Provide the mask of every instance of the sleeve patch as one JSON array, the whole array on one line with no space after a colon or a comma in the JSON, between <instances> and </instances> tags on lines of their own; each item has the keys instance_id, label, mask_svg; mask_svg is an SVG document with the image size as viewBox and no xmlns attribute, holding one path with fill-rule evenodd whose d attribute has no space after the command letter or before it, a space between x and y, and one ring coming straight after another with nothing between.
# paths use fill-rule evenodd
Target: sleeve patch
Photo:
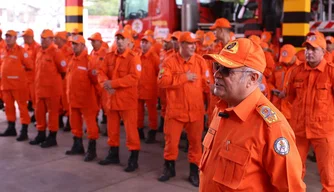
<instances>
[{"instance_id":1,"label":"sleeve patch","mask_svg":"<svg viewBox=\"0 0 334 192\"><path fill-rule=\"evenodd\" d=\"M142 69L141 65L139 64L137 64L136 67L137 71L141 71Z\"/></svg>"},{"instance_id":2,"label":"sleeve patch","mask_svg":"<svg viewBox=\"0 0 334 192\"><path fill-rule=\"evenodd\" d=\"M206 70L205 75L208 79L209 76L209 70Z\"/></svg>"},{"instance_id":3,"label":"sleeve patch","mask_svg":"<svg viewBox=\"0 0 334 192\"><path fill-rule=\"evenodd\" d=\"M290 150L290 146L288 141L287 139L283 137L280 137L276 139L274 143L274 149L277 154L282 155L284 156L288 154Z\"/></svg>"},{"instance_id":4,"label":"sleeve patch","mask_svg":"<svg viewBox=\"0 0 334 192\"><path fill-rule=\"evenodd\" d=\"M62 67L66 67L66 61L62 60L60 63L60 64Z\"/></svg>"},{"instance_id":5,"label":"sleeve patch","mask_svg":"<svg viewBox=\"0 0 334 192\"><path fill-rule=\"evenodd\" d=\"M26 51L23 56L25 57L23 58L28 58L29 55Z\"/></svg>"}]
</instances>

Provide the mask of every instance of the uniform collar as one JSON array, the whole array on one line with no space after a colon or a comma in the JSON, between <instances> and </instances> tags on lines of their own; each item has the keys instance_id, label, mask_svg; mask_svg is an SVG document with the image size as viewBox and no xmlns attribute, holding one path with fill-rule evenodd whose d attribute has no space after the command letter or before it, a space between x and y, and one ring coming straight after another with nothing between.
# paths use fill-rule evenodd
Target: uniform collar
<instances>
[{"instance_id":1,"label":"uniform collar","mask_svg":"<svg viewBox=\"0 0 334 192\"><path fill-rule=\"evenodd\" d=\"M316 68L311 68L307 63L306 61L304 64L304 66L306 70L318 70L322 72L324 72L325 68L327 64L327 62L325 58L323 58L318 66L314 67Z\"/></svg>"},{"instance_id":2,"label":"uniform collar","mask_svg":"<svg viewBox=\"0 0 334 192\"><path fill-rule=\"evenodd\" d=\"M144 54L145 53L140 54L145 57L149 57L153 50L153 49L152 45L151 48Z\"/></svg>"},{"instance_id":3,"label":"uniform collar","mask_svg":"<svg viewBox=\"0 0 334 192\"><path fill-rule=\"evenodd\" d=\"M129 48L126 48L124 52L120 54L120 52L119 54L117 49L115 52L115 54L118 56L125 58L127 57L130 51Z\"/></svg>"},{"instance_id":4,"label":"uniform collar","mask_svg":"<svg viewBox=\"0 0 334 192\"><path fill-rule=\"evenodd\" d=\"M106 47L105 49L102 45L99 50L95 51L93 48L92 53L92 54L97 55L101 55L101 52L105 51Z\"/></svg>"},{"instance_id":5,"label":"uniform collar","mask_svg":"<svg viewBox=\"0 0 334 192\"><path fill-rule=\"evenodd\" d=\"M182 56L181 56L179 52L178 51L177 56L179 63L186 64L194 64L195 62L195 52L194 55L192 55L188 61L184 60Z\"/></svg>"},{"instance_id":6,"label":"uniform collar","mask_svg":"<svg viewBox=\"0 0 334 192\"><path fill-rule=\"evenodd\" d=\"M257 88L248 96L238 105L232 108L228 108L224 110L227 111L233 111L241 120L245 122L247 119L250 113L255 110L257 104L262 94L259 88Z\"/></svg>"},{"instance_id":7,"label":"uniform collar","mask_svg":"<svg viewBox=\"0 0 334 192\"><path fill-rule=\"evenodd\" d=\"M75 56L75 53L73 59L77 60L81 60L83 58L87 56L87 51L83 50L80 54L81 55Z\"/></svg>"},{"instance_id":8,"label":"uniform collar","mask_svg":"<svg viewBox=\"0 0 334 192\"><path fill-rule=\"evenodd\" d=\"M9 48L7 45L6 50L9 51L14 51L18 48L18 44L17 46L16 42L12 48Z\"/></svg>"}]
</instances>

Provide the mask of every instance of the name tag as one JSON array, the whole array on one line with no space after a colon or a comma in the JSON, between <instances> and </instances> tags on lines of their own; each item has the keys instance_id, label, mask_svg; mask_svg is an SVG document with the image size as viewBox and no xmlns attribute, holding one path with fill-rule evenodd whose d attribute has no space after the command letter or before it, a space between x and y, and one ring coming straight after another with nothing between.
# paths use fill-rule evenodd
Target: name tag
<instances>
[{"instance_id":1,"label":"name tag","mask_svg":"<svg viewBox=\"0 0 334 192\"><path fill-rule=\"evenodd\" d=\"M87 68L82 66L78 66L78 69L87 71Z\"/></svg>"},{"instance_id":2,"label":"name tag","mask_svg":"<svg viewBox=\"0 0 334 192\"><path fill-rule=\"evenodd\" d=\"M19 76L7 76L8 79L19 79Z\"/></svg>"},{"instance_id":3,"label":"name tag","mask_svg":"<svg viewBox=\"0 0 334 192\"><path fill-rule=\"evenodd\" d=\"M11 55L8 57L15 59L17 59L17 56L13 55Z\"/></svg>"}]
</instances>

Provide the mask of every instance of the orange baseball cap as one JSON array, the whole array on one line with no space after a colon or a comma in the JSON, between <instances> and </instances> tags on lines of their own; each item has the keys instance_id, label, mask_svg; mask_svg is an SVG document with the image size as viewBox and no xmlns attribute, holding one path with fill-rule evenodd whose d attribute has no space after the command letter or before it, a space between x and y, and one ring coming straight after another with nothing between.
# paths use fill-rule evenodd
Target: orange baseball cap
<instances>
[{"instance_id":1,"label":"orange baseball cap","mask_svg":"<svg viewBox=\"0 0 334 192\"><path fill-rule=\"evenodd\" d=\"M261 40L267 43L270 42L270 41L272 37L271 33L267 31L263 31L265 32L262 32L261 36Z\"/></svg>"},{"instance_id":2,"label":"orange baseball cap","mask_svg":"<svg viewBox=\"0 0 334 192\"><path fill-rule=\"evenodd\" d=\"M261 44L261 40L260 37L259 37L255 35L252 35L247 38L250 39L254 42L260 45Z\"/></svg>"},{"instance_id":3,"label":"orange baseball cap","mask_svg":"<svg viewBox=\"0 0 334 192\"><path fill-rule=\"evenodd\" d=\"M205 32L201 30L197 30L195 34L196 34L196 38L199 39L204 38Z\"/></svg>"},{"instance_id":4,"label":"orange baseball cap","mask_svg":"<svg viewBox=\"0 0 334 192\"><path fill-rule=\"evenodd\" d=\"M150 36L143 36L141 40L147 40L148 42L153 43L154 41L152 37Z\"/></svg>"},{"instance_id":5,"label":"orange baseball cap","mask_svg":"<svg viewBox=\"0 0 334 192\"><path fill-rule=\"evenodd\" d=\"M115 34L115 36L119 35L125 38L130 38L128 39L132 38L131 33L129 31L122 29L118 30Z\"/></svg>"},{"instance_id":6,"label":"orange baseball cap","mask_svg":"<svg viewBox=\"0 0 334 192\"><path fill-rule=\"evenodd\" d=\"M333 44L334 42L334 38L331 36L326 36L326 42L330 44Z\"/></svg>"},{"instance_id":7,"label":"orange baseball cap","mask_svg":"<svg viewBox=\"0 0 334 192\"><path fill-rule=\"evenodd\" d=\"M213 26L210 27L211 30L218 28L231 28L231 25L229 21L225 18L220 18L216 20Z\"/></svg>"},{"instance_id":8,"label":"orange baseball cap","mask_svg":"<svg viewBox=\"0 0 334 192\"><path fill-rule=\"evenodd\" d=\"M282 46L280 52L279 62L286 63L290 63L292 59L295 55L296 54L296 50L294 46L290 44L286 44Z\"/></svg>"},{"instance_id":9,"label":"orange baseball cap","mask_svg":"<svg viewBox=\"0 0 334 192\"><path fill-rule=\"evenodd\" d=\"M24 31L23 32L22 36L27 36L34 37L34 33L32 29L29 28Z\"/></svg>"},{"instance_id":10,"label":"orange baseball cap","mask_svg":"<svg viewBox=\"0 0 334 192\"><path fill-rule=\"evenodd\" d=\"M17 36L17 32L13 30L8 30L5 35L16 36Z\"/></svg>"},{"instance_id":11,"label":"orange baseball cap","mask_svg":"<svg viewBox=\"0 0 334 192\"><path fill-rule=\"evenodd\" d=\"M67 33L66 31L60 31L56 33L55 36L56 37L60 38L64 40L67 40L68 39L67 36L68 38Z\"/></svg>"},{"instance_id":12,"label":"orange baseball cap","mask_svg":"<svg viewBox=\"0 0 334 192\"><path fill-rule=\"evenodd\" d=\"M72 42L80 44L81 42L81 44L85 44L85 40L83 36L81 35L73 35L75 36L71 36L69 41Z\"/></svg>"},{"instance_id":13,"label":"orange baseball cap","mask_svg":"<svg viewBox=\"0 0 334 192\"><path fill-rule=\"evenodd\" d=\"M326 40L319 34L315 35L312 35L307 38L307 40L301 45L304 47L308 44L315 48L320 47L323 49L326 49Z\"/></svg>"},{"instance_id":14,"label":"orange baseball cap","mask_svg":"<svg viewBox=\"0 0 334 192\"><path fill-rule=\"evenodd\" d=\"M172 35L170 34L168 34L166 38L163 39L163 41L167 42L171 42L172 38Z\"/></svg>"},{"instance_id":15,"label":"orange baseball cap","mask_svg":"<svg viewBox=\"0 0 334 192\"><path fill-rule=\"evenodd\" d=\"M209 32L205 33L204 37L203 46L208 46L212 44L217 39L213 32L211 31L207 31Z\"/></svg>"},{"instance_id":16,"label":"orange baseball cap","mask_svg":"<svg viewBox=\"0 0 334 192\"><path fill-rule=\"evenodd\" d=\"M149 29L144 32L144 36L152 36L153 37L154 36L154 32L151 30Z\"/></svg>"},{"instance_id":17,"label":"orange baseball cap","mask_svg":"<svg viewBox=\"0 0 334 192\"><path fill-rule=\"evenodd\" d=\"M317 30L313 30L309 32L308 32L306 36L308 37L314 35L319 35L323 37L324 38L325 38L324 34L320 32Z\"/></svg>"},{"instance_id":18,"label":"orange baseball cap","mask_svg":"<svg viewBox=\"0 0 334 192\"><path fill-rule=\"evenodd\" d=\"M229 68L237 68L245 66L256 70L263 73L266 67L266 61L264 53L260 45L255 43L249 39L245 38L241 38L231 41L221 50L219 54L207 54L203 57L207 59L212 59L214 60L223 66Z\"/></svg>"},{"instance_id":19,"label":"orange baseball cap","mask_svg":"<svg viewBox=\"0 0 334 192\"><path fill-rule=\"evenodd\" d=\"M42 31L41 36L43 38L54 37L54 35L52 31L48 29L46 29Z\"/></svg>"},{"instance_id":20,"label":"orange baseball cap","mask_svg":"<svg viewBox=\"0 0 334 192\"><path fill-rule=\"evenodd\" d=\"M181 32L181 33L180 37L178 41L181 42L193 43L198 41L198 39L196 39L196 35L193 33L186 31L185 32Z\"/></svg>"},{"instance_id":21,"label":"orange baseball cap","mask_svg":"<svg viewBox=\"0 0 334 192\"><path fill-rule=\"evenodd\" d=\"M97 32L93 34L87 39L89 40L93 40L102 41L102 37L100 33L98 32Z\"/></svg>"},{"instance_id":22,"label":"orange baseball cap","mask_svg":"<svg viewBox=\"0 0 334 192\"><path fill-rule=\"evenodd\" d=\"M173 33L171 37L173 38L176 38L178 41L179 37L180 39L181 31L177 31L173 32Z\"/></svg>"}]
</instances>

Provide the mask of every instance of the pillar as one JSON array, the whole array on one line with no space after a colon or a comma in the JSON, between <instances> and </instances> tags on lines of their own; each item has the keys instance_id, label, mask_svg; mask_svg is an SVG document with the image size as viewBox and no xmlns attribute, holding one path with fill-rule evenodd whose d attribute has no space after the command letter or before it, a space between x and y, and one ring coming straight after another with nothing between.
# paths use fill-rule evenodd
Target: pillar
<instances>
[{"instance_id":1,"label":"pillar","mask_svg":"<svg viewBox=\"0 0 334 192\"><path fill-rule=\"evenodd\" d=\"M83 35L83 0L65 0L65 25L66 31L71 33L72 32L77 30L79 33L79 34Z\"/></svg>"}]
</instances>

